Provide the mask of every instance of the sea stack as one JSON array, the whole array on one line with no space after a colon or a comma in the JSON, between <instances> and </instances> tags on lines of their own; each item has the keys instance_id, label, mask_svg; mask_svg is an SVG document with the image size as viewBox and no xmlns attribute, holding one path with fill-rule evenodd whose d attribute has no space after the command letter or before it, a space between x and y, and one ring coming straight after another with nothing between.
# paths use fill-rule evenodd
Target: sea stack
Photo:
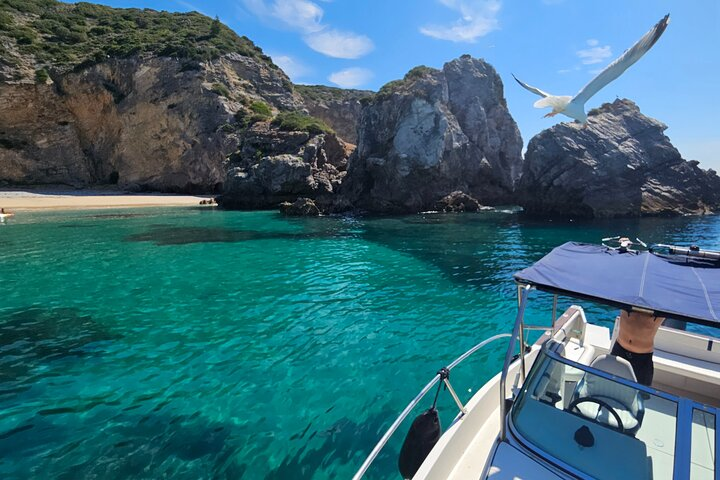
<instances>
[{"instance_id":1,"label":"sea stack","mask_svg":"<svg viewBox=\"0 0 720 480\"><path fill-rule=\"evenodd\" d=\"M607 218L710 213L720 208L720 179L714 170L702 170L696 161L685 161L665 134L666 125L642 114L636 104L626 99L619 99L590 112L587 124L560 123L532 138L528 147L518 193L519 201L527 215L537 217Z\"/></svg>"},{"instance_id":2,"label":"sea stack","mask_svg":"<svg viewBox=\"0 0 720 480\"><path fill-rule=\"evenodd\" d=\"M386 84L375 96L365 99L358 126L357 149L348 162L348 172L341 189L342 196L356 209L374 213L411 213L433 209L439 200L454 192L461 192L471 196L484 205L492 205L511 201L514 185L520 174L522 142L518 128L507 108L501 79L492 66L481 60L465 55L444 65L442 70L420 67L411 70L403 79Z\"/></svg>"}]
</instances>

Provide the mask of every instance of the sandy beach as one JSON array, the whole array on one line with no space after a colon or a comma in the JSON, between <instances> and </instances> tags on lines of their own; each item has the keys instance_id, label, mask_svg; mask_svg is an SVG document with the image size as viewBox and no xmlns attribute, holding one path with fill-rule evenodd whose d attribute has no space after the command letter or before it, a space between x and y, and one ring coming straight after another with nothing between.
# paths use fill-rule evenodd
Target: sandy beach
<instances>
[{"instance_id":1,"label":"sandy beach","mask_svg":"<svg viewBox=\"0 0 720 480\"><path fill-rule=\"evenodd\" d=\"M35 189L5 189L0 191L0 207L4 208L6 212L14 212L36 210L100 209L107 208L170 206L188 206L199 205L201 200L211 199L212 195L184 195L153 193L134 194L115 190Z\"/></svg>"}]
</instances>

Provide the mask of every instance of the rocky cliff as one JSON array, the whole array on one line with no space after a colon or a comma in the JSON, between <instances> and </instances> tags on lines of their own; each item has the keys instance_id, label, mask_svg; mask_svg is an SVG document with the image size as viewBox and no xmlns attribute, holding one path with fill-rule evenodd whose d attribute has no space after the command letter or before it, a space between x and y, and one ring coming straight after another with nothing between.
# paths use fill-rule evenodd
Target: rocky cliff
<instances>
[{"instance_id":1,"label":"rocky cliff","mask_svg":"<svg viewBox=\"0 0 720 480\"><path fill-rule=\"evenodd\" d=\"M272 123L260 122L253 125L243 134L238 150L229 156L227 164L227 181L222 195L217 198L221 207L236 209L256 209L277 208L280 203L293 202L300 197L314 199L326 210L343 179L351 146L341 140L327 128L284 129L277 121Z\"/></svg>"},{"instance_id":2,"label":"rocky cliff","mask_svg":"<svg viewBox=\"0 0 720 480\"><path fill-rule=\"evenodd\" d=\"M720 177L712 170L701 170L696 161L685 161L664 133L666 127L663 123L643 115L635 104L628 100L618 100L590 112L587 124L561 123L535 136L529 143L518 194L520 202L526 213L532 216L601 217L617 217L708 213L720 209Z\"/></svg>"},{"instance_id":3,"label":"rocky cliff","mask_svg":"<svg viewBox=\"0 0 720 480\"><path fill-rule=\"evenodd\" d=\"M357 143L357 127L362 107L361 101L371 96L374 92L363 90L343 89L318 85L297 85L296 90L302 97L305 107L310 115L322 119L344 140L353 144Z\"/></svg>"},{"instance_id":4,"label":"rocky cliff","mask_svg":"<svg viewBox=\"0 0 720 480\"><path fill-rule=\"evenodd\" d=\"M284 73L250 41L218 22L198 13L181 14L49 0L0 0L0 184L65 184L81 187L108 183L124 189L175 192L223 192L219 201L227 208L274 208L280 203L303 199L292 212L356 210L380 213L410 213L425 210L468 211L499 203L521 203L528 214L598 217L699 213L720 210L720 181L714 171L703 171L696 162L683 160L664 134L665 125L642 115L631 101L618 101L591 113L587 125L564 123L542 132L530 141L524 165L521 157L522 141L503 97L503 84L491 65L467 55L446 64L441 70L418 66L400 80L388 83L377 93L317 86L294 87Z\"/></svg>"},{"instance_id":5,"label":"rocky cliff","mask_svg":"<svg viewBox=\"0 0 720 480\"><path fill-rule=\"evenodd\" d=\"M341 190L343 197L355 208L371 212L392 213L416 212L433 209L439 200L456 191L470 195L486 205L512 201L513 186L521 171L522 159L521 154L522 142L518 128L508 111L503 94L503 84L495 70L485 62L467 55L446 64L441 71L421 66L409 72L404 79L385 85L376 96L365 99L359 122L357 149L349 161L348 172Z\"/></svg>"},{"instance_id":6,"label":"rocky cliff","mask_svg":"<svg viewBox=\"0 0 720 480\"><path fill-rule=\"evenodd\" d=\"M288 81L280 71L269 69L253 59L232 53L212 61L202 63L155 56L113 59L73 72L54 75L54 79L40 84L0 84L0 180L16 184L67 184L81 186L107 183L131 189L179 192L216 192L226 179L223 164L226 154L237 148L237 136L230 135L237 113L245 108L244 104L261 101L279 109L297 107L300 103L285 86Z\"/></svg>"},{"instance_id":7,"label":"rocky cliff","mask_svg":"<svg viewBox=\"0 0 720 480\"><path fill-rule=\"evenodd\" d=\"M117 9L88 4L69 5L50 1L31 0L2 5L0 20L0 44L3 49L0 88L0 182L7 184L66 184L80 186L115 184L126 189L178 192L218 192L226 178L225 162L227 154L237 151L249 124L270 120L278 111L302 109L302 102L286 75L244 37L239 37L220 23L198 14L171 14L149 10Z\"/></svg>"}]
</instances>

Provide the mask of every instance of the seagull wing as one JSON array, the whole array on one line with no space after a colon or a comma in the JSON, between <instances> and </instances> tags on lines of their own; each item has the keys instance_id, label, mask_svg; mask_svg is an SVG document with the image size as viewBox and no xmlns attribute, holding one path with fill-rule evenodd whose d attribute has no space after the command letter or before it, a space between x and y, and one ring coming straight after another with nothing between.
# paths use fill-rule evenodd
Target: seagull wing
<instances>
[{"instance_id":1,"label":"seagull wing","mask_svg":"<svg viewBox=\"0 0 720 480\"><path fill-rule=\"evenodd\" d=\"M518 79L513 74L513 78L524 88L533 93L542 97L547 97L551 96L551 95L535 87L529 85L523 82Z\"/></svg>"},{"instance_id":2,"label":"seagull wing","mask_svg":"<svg viewBox=\"0 0 720 480\"><path fill-rule=\"evenodd\" d=\"M669 14L662 19L648 32L629 49L607 67L576 94L571 102L582 105L606 85L620 76L626 70L643 56L658 40L665 30L669 22Z\"/></svg>"}]
</instances>

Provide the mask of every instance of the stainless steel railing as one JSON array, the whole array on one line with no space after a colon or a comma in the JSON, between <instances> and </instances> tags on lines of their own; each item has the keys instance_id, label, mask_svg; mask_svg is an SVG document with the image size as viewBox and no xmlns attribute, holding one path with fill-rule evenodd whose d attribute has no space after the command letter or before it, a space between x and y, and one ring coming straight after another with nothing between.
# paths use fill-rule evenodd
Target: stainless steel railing
<instances>
[{"instance_id":1,"label":"stainless steel railing","mask_svg":"<svg viewBox=\"0 0 720 480\"><path fill-rule=\"evenodd\" d=\"M353 480L357 480L361 479L382 449L401 424L409 414L418 404L424 397L437 383L442 378L439 372L418 394L407 406L384 434L370 453L353 478ZM447 370L451 370L474 353L488 344L502 338L510 337L510 334L505 333L493 336L476 345L455 360L446 367ZM455 394L453 397L463 415L464 413L464 408ZM444 379L450 391L454 394L454 392L446 379Z\"/></svg>"},{"instance_id":2,"label":"stainless steel railing","mask_svg":"<svg viewBox=\"0 0 720 480\"><path fill-rule=\"evenodd\" d=\"M500 441L504 441L506 436L506 425L505 420L507 412L506 403L506 383L509 367L512 361L514 353L516 340L519 336L521 341L520 351L523 379L525 378L525 354L523 329L523 319L528 296L531 286L525 285L520 292L518 313L506 354L503 368L500 380L500 404L501 424Z\"/></svg>"}]
</instances>

